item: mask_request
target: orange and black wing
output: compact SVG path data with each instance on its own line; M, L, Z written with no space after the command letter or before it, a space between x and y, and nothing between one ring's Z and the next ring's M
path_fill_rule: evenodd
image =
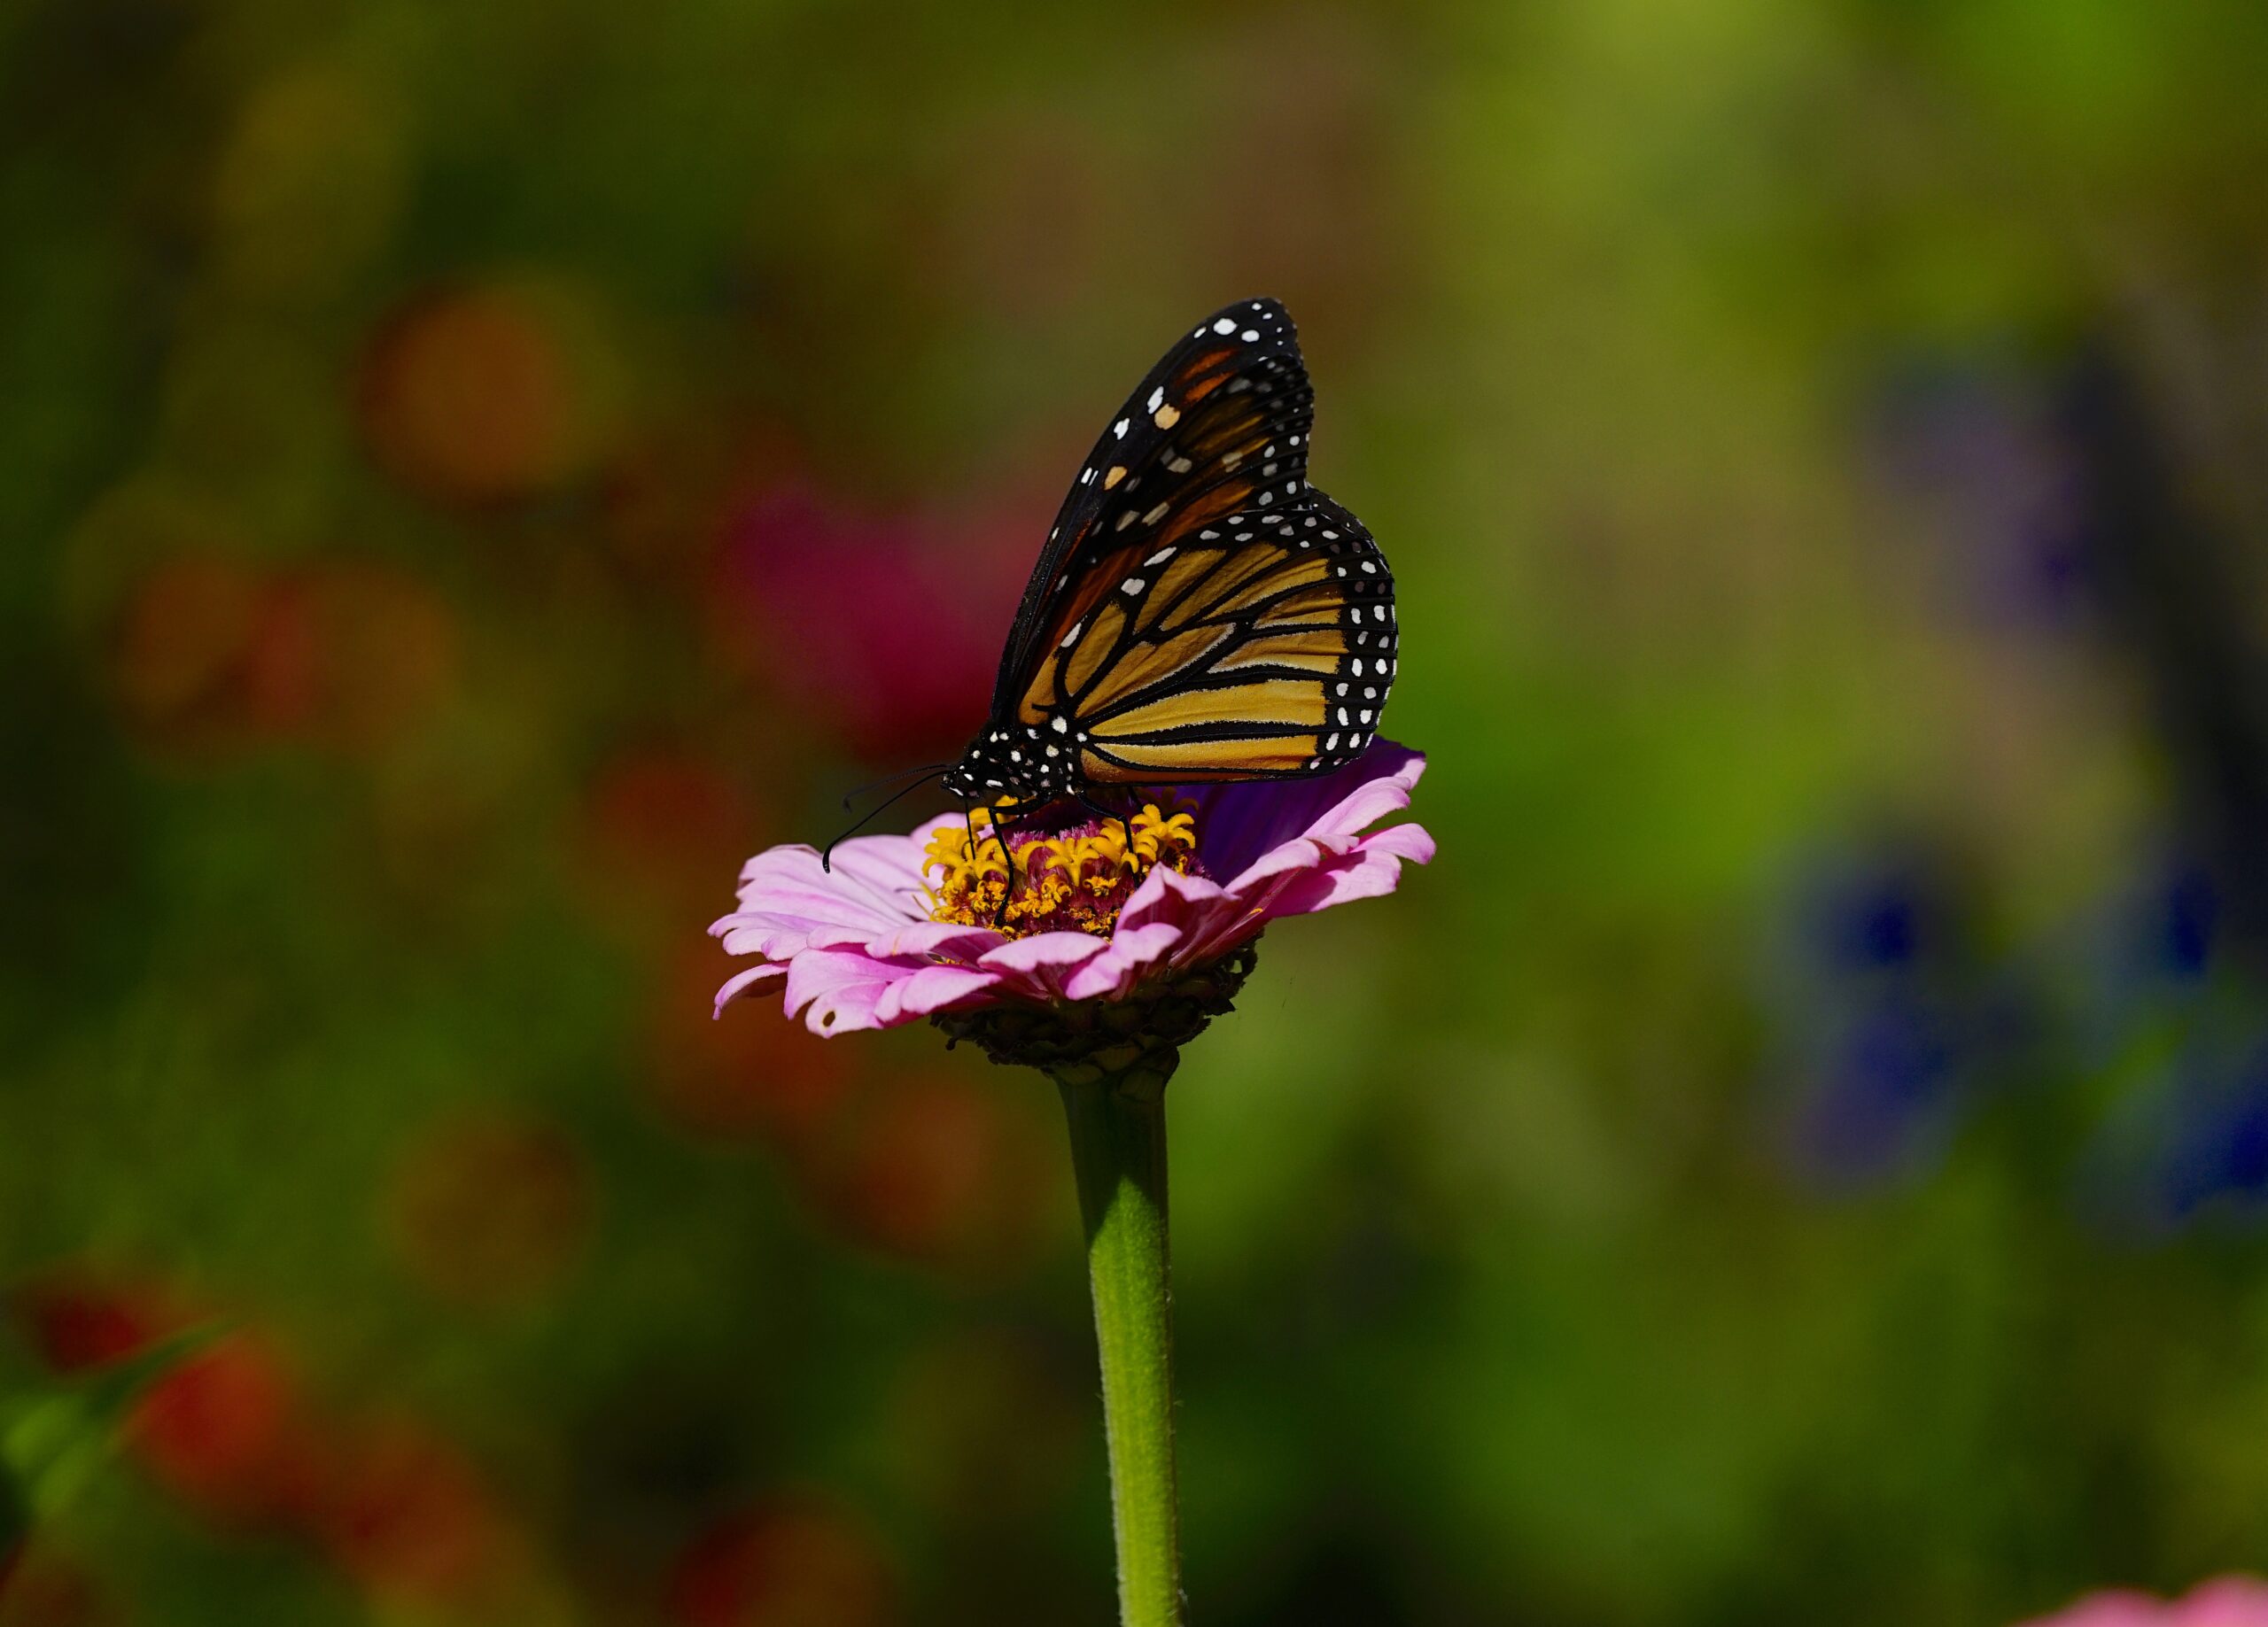
M1071 487L1023 596L1002 658L991 708L995 724L1039 723L1028 697L1054 654L1084 628L1126 580L1144 574L1142 561L1243 511L1279 512L1292 507L1304 494L1313 398L1293 323L1279 303L1259 298L1225 306L1178 341L1136 389L1102 433Z
M1327 771L1354 759L1369 745L1398 667L1398 632L1391 575L1371 536L1349 512L1310 487L1292 497L1221 515L1152 544L1104 585L1103 595L1043 652L1017 701L1023 724L1062 717L1078 750L1079 775L1091 784L1146 785L1303 775Z

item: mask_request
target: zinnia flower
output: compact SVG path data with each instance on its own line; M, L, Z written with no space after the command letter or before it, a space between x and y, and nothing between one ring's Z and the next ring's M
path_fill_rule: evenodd
M731 952L761 958L723 985L716 1006L784 978L786 1009L821 1034L891 1027L928 1016L952 1038L975 1041L996 1061L1034 1065L1055 1079L1064 1100L1087 1245L1103 1385L1122 1614L1126 1627L1179 1627L1184 1619L1174 1452L1164 1093L1184 1044L1230 1006L1254 963L1254 942L1270 921L1394 890L1404 861L1429 862L1434 841L1413 822L1370 828L1409 806L1424 757L1380 739L1352 763L1309 779L1240 781L1170 793L1120 815L1068 814L1043 825L1003 807L935 818L908 834L845 841L829 864L805 845L768 849L745 865L736 910L711 927Z
M2061 1613L2024 1623L2023 1627L2268 1627L2268 1583L2250 1577L2230 1577L2202 1584L2179 1600L2163 1601L2140 1592L2120 1590L2090 1594Z
M731 953L763 957L722 986L718 1009L784 976L786 1009L822 1034L892 1027L928 1016L1006 1060L1076 1061L1059 1050L1023 1055L1016 1042L1035 1038L1017 1017L1099 1005L1136 1006L1176 1044L1225 1008L1250 964L1249 947L1271 921L1394 890L1402 861L1428 862L1434 841L1415 823L1368 828L1407 806L1425 763L1421 755L1382 740L1346 769L1309 780L1248 781L1192 788L1117 818L995 835L987 810L936 817L907 835L855 838L839 846L828 869L810 846L776 847L748 861L739 890L740 908L711 926ZM1124 1041L1137 1025L1120 1019L1094 1031L1096 1041Z

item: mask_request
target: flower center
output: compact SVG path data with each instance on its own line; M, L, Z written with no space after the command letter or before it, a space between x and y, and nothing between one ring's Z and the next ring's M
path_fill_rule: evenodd
M995 927L1012 939L1047 931L1078 931L1109 937L1124 904L1151 870L1161 864L1185 874L1197 868L1194 810L1182 803L1165 808L1153 802L1124 818L1093 819L1060 830L1008 828L1004 839L997 833L995 809L976 809L967 824L943 825L928 842L922 873L939 878L927 888L933 920Z

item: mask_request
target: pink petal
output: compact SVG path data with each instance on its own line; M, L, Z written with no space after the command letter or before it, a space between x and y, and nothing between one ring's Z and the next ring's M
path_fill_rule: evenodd
M1426 765L1423 755L1414 755L1401 769L1386 778L1371 780L1329 810L1301 833L1313 838L1355 835L1388 815L1409 808L1412 800L1412 793Z
M1420 864L1429 864L1438 850L1435 840L1425 827L1413 822L1388 827L1364 839L1362 849L1367 853L1386 853L1405 861Z
M970 964L1009 941L995 930L946 922L921 921L866 941L868 952L882 957L929 957Z
M824 874L840 875L883 895L918 894L923 883L922 867L926 841L908 835L882 834L849 839L835 847Z
M1183 938L1181 928L1162 921L1129 930L1121 926L1102 953L1073 970L1062 981L1067 999L1123 998L1153 965L1166 958Z
M922 867L928 840L955 817L933 817L908 836L860 837L840 844L830 869L810 847L781 847L756 856L744 865L737 910L711 926L731 953L762 955L767 963L735 975L718 993L720 1005L786 972L786 1006L819 1033L888 1027L940 1011L1009 996L1038 1001L1125 998L1161 965L1200 965L1247 941L1270 920L1392 891L1404 862L1427 863L1435 852L1432 836L1414 823L1362 834L1377 821L1405 808L1425 765L1422 755L1381 740L1354 764L1315 781L1262 782L1196 788L1201 853L1212 873L1233 875L1231 884L1154 869L1133 893L1110 940L1065 931L1011 941L994 930L930 921Z
M879 1003L891 984L913 975L914 968L896 966L856 951L813 949L796 955L788 966L785 1007L790 1016L804 1011L806 1026L816 1034L831 1034L885 1026L879 1017Z
M2229 1577L2201 1584L2171 1609L2165 1617L2169 1627L2268 1627L2268 1584L2252 1577Z
M877 1026L887 1027L924 1017L993 988L1003 980L998 973L966 967L937 965L928 966L888 987L875 1008Z
M1358 855L1290 878L1269 896L1263 910L1269 920L1316 912L1346 903L1391 894L1398 885L1401 860L1393 855L1367 849Z
M1208 963L1256 934L1265 924L1265 917L1245 900L1239 899L1208 880L1165 870L1153 870L1122 915L1120 935L1156 924L1171 924L1181 934L1171 955L1172 964L1182 967Z
M819 852L801 844L773 848L751 857L743 867L739 895L742 910L799 916L837 924L864 923L877 926L926 917L920 903L920 848L910 837L878 835L843 842L835 854L831 868L823 868Z
M2160 1601L2145 1593L2125 1590L2093 1593L2058 1615L2037 1618L2019 1627L2169 1627L2166 1610Z
M788 968L784 965L766 963L736 973L721 987L715 998L714 1014L720 1016L725 1006L772 978L784 974Z
M1013 982L1006 986L1027 997L1044 1001L1066 998L1065 973L1108 950L1108 941L1074 931L1040 934L1008 943L984 955L979 964L985 969L1012 975Z
M990 969L1019 972L1030 972L1075 966L1107 949L1109 941L1079 932L1050 932L1007 942L984 955L979 963Z
M1216 905L1227 897L1224 889L1213 881L1160 866L1150 870L1122 907L1116 930L1121 934L1158 920L1182 922L1190 919L1192 912Z

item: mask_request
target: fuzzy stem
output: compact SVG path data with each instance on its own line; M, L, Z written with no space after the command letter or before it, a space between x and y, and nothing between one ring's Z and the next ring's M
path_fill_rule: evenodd
M1122 1627L1181 1627L1183 1621L1172 1410L1170 1300L1164 1086L1172 1065L1147 1058L1125 1072L1080 1083L1059 1078L1068 1118L1087 1245L1101 1367Z

